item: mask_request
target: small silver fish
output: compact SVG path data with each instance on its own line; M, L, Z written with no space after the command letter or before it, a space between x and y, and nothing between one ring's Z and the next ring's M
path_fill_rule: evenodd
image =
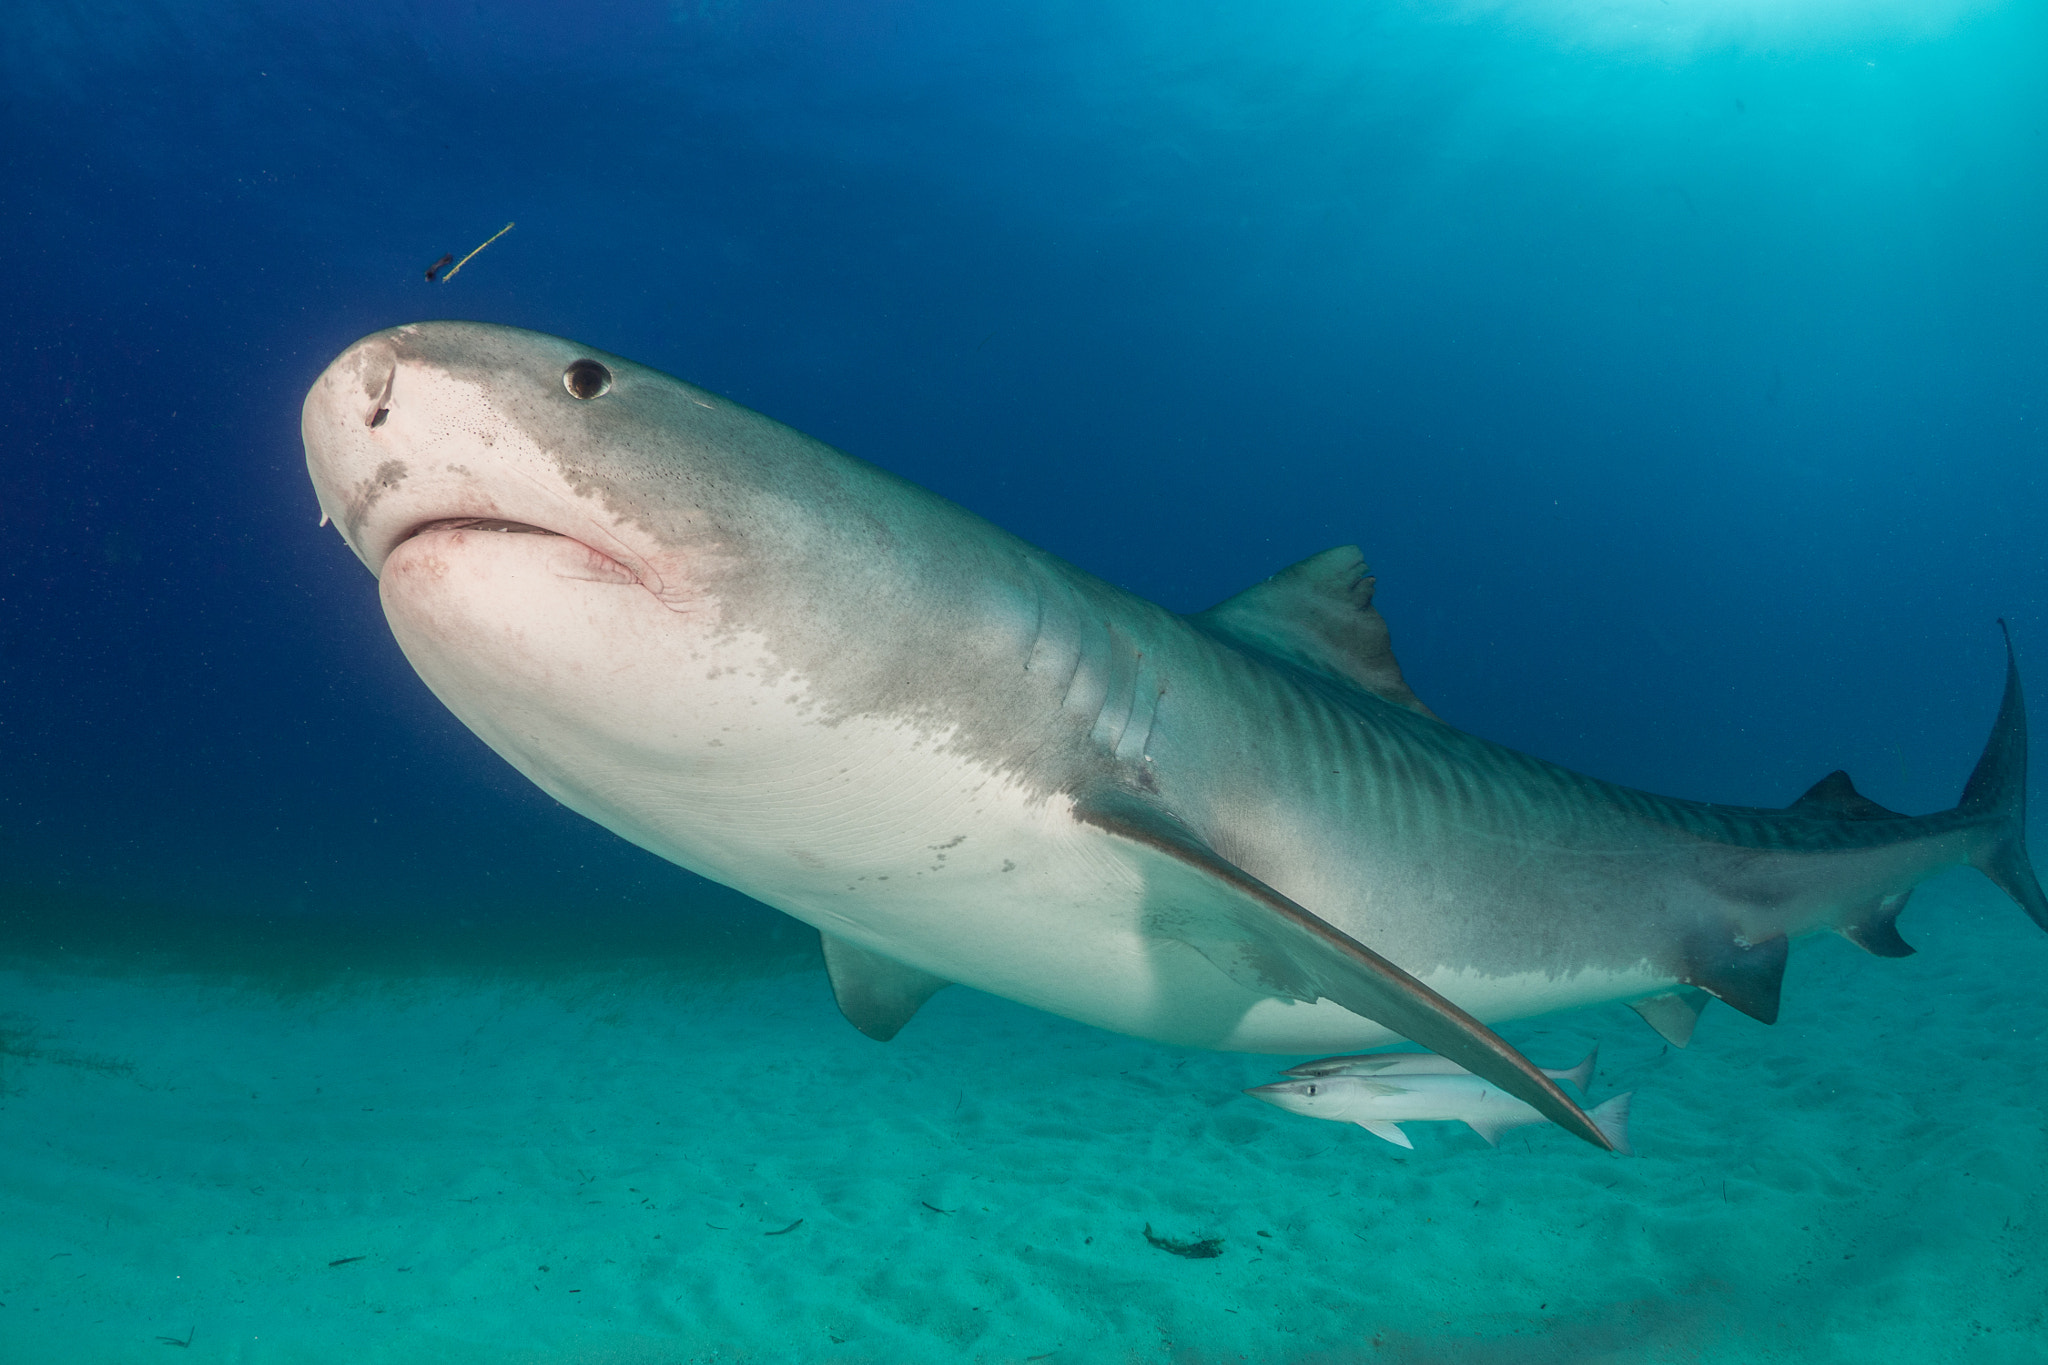
M1429 1052L1384 1052L1336 1056L1303 1063L1284 1069L1283 1074L1301 1078L1332 1076L1469 1075L1469 1071L1447 1058ZM1598 1053L1597 1044L1580 1063L1569 1069L1542 1069L1542 1074L1554 1080L1571 1081L1583 1095L1588 1093Z
M1493 1145L1508 1128L1549 1121L1533 1107L1471 1074L1407 1074L1397 1080L1343 1074L1285 1081L1245 1090L1248 1095L1297 1114L1358 1125L1386 1141L1411 1150L1414 1145L1398 1125L1405 1121L1462 1121ZM1587 1112L1612 1149L1625 1155L1632 1154L1626 1132L1632 1094L1624 1093Z

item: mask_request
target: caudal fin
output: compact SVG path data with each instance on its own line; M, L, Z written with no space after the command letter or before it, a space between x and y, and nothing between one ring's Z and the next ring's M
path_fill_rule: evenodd
M2027 726L2021 684L2008 630L2001 619L2000 626L2006 634L2008 666L2001 706L1986 746L1966 786L1958 810L1984 819L1987 827L1971 856L1970 862L2017 902L2044 930L2048 930L2048 900L2031 865L2024 843L2027 763Z
M1609 1099L1587 1112L1588 1116L1606 1139L1613 1151L1625 1156L1633 1156L1628 1137L1627 1130L1633 1092L1627 1092Z
M1569 1070L1560 1074L1555 1078L1571 1081L1583 1096L1588 1094L1598 1054L1597 1042L1582 1062Z

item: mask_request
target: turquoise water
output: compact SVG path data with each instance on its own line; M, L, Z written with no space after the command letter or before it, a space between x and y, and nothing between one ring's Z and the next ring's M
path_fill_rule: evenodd
M1907 920L1922 954L1884 963L1830 937L1793 956L1785 1017L1772 1029L1713 1006L1688 1050L1670 1050L1621 1005L1508 1029L1530 1056L1562 1064L1601 1044L1595 1098L1631 1089L1636 1158L1604 1155L1551 1129L1517 1129L1496 1151L1463 1127L1413 1124L1407 1153L1352 1128L1294 1118L1236 1093L1273 1075L1272 1059L1171 1050L1102 1033L959 988L941 993L895 1042L876 1045L845 1027L817 965L764 951L702 970L708 950L552 973L339 972L278 987L276 976L11 964L0 1026L0 1163L10 1215L0 1236L0 1338L11 1360L155 1359L158 1337L188 1338L196 1358L229 1361L1142 1361L1433 1362L2041 1360L2048 1272L2037 1252L2048 1201L2041 1106L2048 943L1996 895L1958 874L1929 886ZM1221 1239L1214 1258L1186 1259L1151 1245L1161 1240Z
M838 1016L812 930L629 846L534 789L439 704L397 649L370 577L319 517L298 424L308 385L357 336L421 318L488 320L559 335L675 373L932 489L1124 589L1192 613L1330 545L1362 544L1414 690L1456 726L1604 779L1696 800L1781 807L1834 768L1891 809L1952 806L1998 698L2001 617L2040 696L2047 632L2048 10L2035 0L1214 5L705 2L61 5L15 5L0 50L0 214L10 271L0 321L0 1148L0 1365L183 1359L262 1362L1133 1361L1532 1365L2044 1361L2045 934L1974 873L1951 872L1918 893L1901 926L1918 955L1880 961L1829 935L1795 950L1775 1027L1712 1005L1689 1049L1671 1049L1622 1004L1507 1023L1506 1037L1548 1067L1601 1047L1592 1100L1633 1092L1633 1159L1527 1127L1494 1148L1460 1125L1411 1124L1412 1152L1242 1096L1290 1060L1175 1050L948 988L886 1045ZM514 222L451 281L424 278Z

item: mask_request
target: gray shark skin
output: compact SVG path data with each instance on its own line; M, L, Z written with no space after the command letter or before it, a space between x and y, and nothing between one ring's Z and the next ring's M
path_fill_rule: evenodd
M1585 1113L1487 1024L1600 1001L1625 1000L1680 1046L1710 996L1771 1022L1789 941L1831 929L1884 956L1910 953L1894 924L1913 886L1948 865L1977 865L2048 929L2048 908L2023 849L2026 721L2009 645L2005 701L1959 806L1924 818L1883 811L1836 772L1783 811L1706 805L1619 788L1501 747L1436 720L1404 684L1356 548L1322 553L1203 613L1182 617L1091 577L933 494L708 392L610 354L510 327L439 321L372 334L337 358L306 397L302 430L320 507L373 573L396 639L430 688L489 745L554 797L631 841L817 926L841 1010L872 1037L889 1038L937 988L956 981L1100 1026L1183 1046L1285 1053L1354 1051L1405 1038L1448 1057L1600 1147L1612 1145Z

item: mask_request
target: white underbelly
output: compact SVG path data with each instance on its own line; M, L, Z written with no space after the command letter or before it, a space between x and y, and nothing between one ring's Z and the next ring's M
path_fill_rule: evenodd
M386 607L401 645L440 698L496 751L561 802L641 846L847 940L944 978L1104 1028L1181 1045L1264 1052L1345 1051L1395 1041L1395 1035L1328 1002L1306 1004L1257 995L1234 982L1190 947L1150 932L1131 847L1072 818L1070 804L951 746L945 730L904 720L832 715L804 681L780 669L765 641L727 630L677 631L675 617L636 589L595 591L574 576L576 548L520 535L436 557L432 543L392 556L384 580ZM1538 1013L1560 999L1557 982L1491 979L1429 982L1484 1020Z
M825 931L943 978L1106 1029L1178 1045L1285 1054L1350 1051L1401 1041L1400 1036L1331 1002L1306 1003L1256 994L1238 985L1188 945L1147 931L1142 883L1126 844L1073 818L1067 797L1041 797L1023 784L949 748L946 736L900 722L851 717L827 724L786 680L773 696L749 688L697 699L705 759L634 774L606 770L566 784L554 771L529 773L566 804L671 861L726 884ZM1495 1022L1662 989L1654 977L1604 973L1568 977L1435 972L1423 981L1484 1021Z
M1142 885L1128 845L1073 818L1065 796L1041 797L1011 778L948 748L947 735L922 732L904 723L853 718L826 725L798 701L762 705L745 703L746 722L727 733L727 747L782 756L751 765L746 781L727 780L710 791L649 776L642 808L585 811L666 858L723 882L827 932L940 977L1103 1028L1174 1044L1263 1053L1336 1052L1400 1041L1399 1035L1327 1001L1310 1004L1251 993L1183 943L1148 931ZM1658 980L1601 972L1559 979L1534 973L1503 977L1438 971L1424 981L1485 1021L1499 1021L1661 989Z

